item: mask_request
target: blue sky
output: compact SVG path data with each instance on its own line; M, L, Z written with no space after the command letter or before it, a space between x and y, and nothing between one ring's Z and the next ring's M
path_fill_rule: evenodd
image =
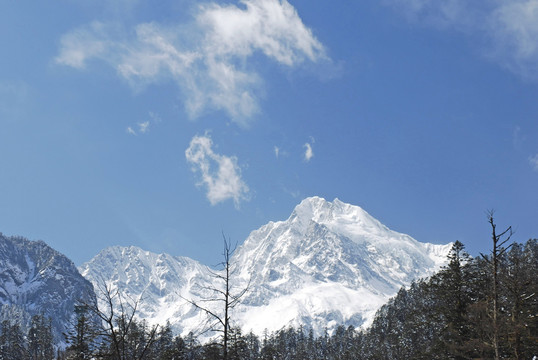
M81 265L108 245L135 245L151 251L188 256L210 265L220 262L221 232L240 244L253 230L270 221L284 220L304 197L315 195L359 205L392 229L408 234L423 242L445 243L460 239L472 254L488 251L490 243L485 211L495 209L499 227L513 226L518 242L538 235L538 0L485 1L397 0L344 2L256 0L232 1L81 1L31 2L9 1L0 3L0 232L43 240Z

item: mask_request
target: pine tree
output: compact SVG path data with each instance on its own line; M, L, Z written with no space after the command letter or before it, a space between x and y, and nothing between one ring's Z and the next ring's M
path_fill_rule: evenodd
M54 356L51 318L46 318L42 315L33 315L31 322L31 327L28 332L28 351L32 360L51 360Z
M200 344L192 332L189 332L189 333L185 339L186 349L186 360L196 360L200 358L201 354L201 348Z
M5 360L23 360L28 359L29 355L26 348L26 342L23 334L20 327L17 323L12 324L8 320L4 320L1 324L0 333L0 359Z
M91 358L96 348L96 338L98 334L97 324L92 319L89 307L85 305L75 305L75 312L76 317L74 325L72 324L71 329L64 335L69 346L66 349L66 358L69 360L83 360Z
M448 255L448 265L441 270L436 276L440 279L437 285L437 289L441 313L445 323L441 336L442 341L449 357L456 359L464 359L469 357L466 353L465 344L469 336L468 307L472 301L472 292L469 286L471 275L469 271L469 264L471 259L461 242L456 241L453 245Z
M252 332L250 332L246 335L245 340L247 349L247 353L245 359L257 359L259 358L260 350L260 341L258 337Z
M174 340L172 331L170 323L167 321L166 325L161 327L156 336L156 340L153 347L147 357L163 360L170 360L174 359Z

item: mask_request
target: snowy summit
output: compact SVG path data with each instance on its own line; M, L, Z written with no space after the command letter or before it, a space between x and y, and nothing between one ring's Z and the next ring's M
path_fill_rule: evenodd
M451 245L436 245L419 242L409 236L389 229L358 206L347 204L337 199L331 202L319 197L311 197L302 201L285 221L271 222L252 232L231 258L233 266L237 270L232 277L233 289L249 288L240 305L234 309L232 320L245 331L252 331L260 336L265 330L275 331L288 326L303 326L319 333L326 328L330 331L338 325L364 327L370 324L377 309L398 292L400 287L408 285L415 279L431 275L443 264ZM99 288L103 281L132 298L141 298L140 314L150 322L164 324L168 319L177 333L186 334L192 331L196 334L203 330L205 315L184 299L202 300L210 294L206 288L220 286L209 268L193 260L164 254L158 255L133 247L125 248L116 247L106 249L80 268L81 273Z

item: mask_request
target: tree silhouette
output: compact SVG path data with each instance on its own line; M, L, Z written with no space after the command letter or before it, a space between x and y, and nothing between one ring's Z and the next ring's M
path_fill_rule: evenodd
M506 247L503 246L510 240L513 233L511 226L499 234L496 231L496 225L494 221L494 210L487 211L487 218L492 230L492 240L493 244L490 258L481 253L481 255L490 266L492 277L492 323L493 336L492 343L495 353L495 358L496 360L500 359L499 340L499 264L501 258L512 245L512 243Z
M231 325L231 310L239 304L241 299L249 289L250 279L246 286L238 290L234 289L232 282L238 270L237 265L232 262L232 256L237 246L232 247L230 242L223 233L223 261L219 264L221 271L211 271L211 275L216 279L220 286L203 287L214 295L210 297L197 301L190 299L185 300L208 315L214 321L206 331L216 331L222 333L222 354L224 360L228 360L230 334L232 330ZM217 302L221 304L220 310L214 310L205 304Z
M102 322L102 331L100 335L109 341L111 349L111 355L114 359L121 360L136 360L145 359L150 347L155 343L158 325L147 327L145 322L139 323L136 320L136 315L141 298L133 299L126 295L121 294L118 290L113 290L111 286L102 281L98 288L99 292L98 296L105 305L105 309L101 309L96 305L86 304L89 308ZM119 305L115 305L116 301Z

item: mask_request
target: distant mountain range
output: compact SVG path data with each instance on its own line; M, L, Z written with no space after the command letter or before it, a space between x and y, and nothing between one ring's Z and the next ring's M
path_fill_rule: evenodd
M318 335L326 329L330 332L338 325L365 327L370 324L378 308L413 280L431 275L445 263L451 244L439 245L418 242L409 236L390 230L359 207L347 204L335 199L332 203L317 196L302 200L286 221L271 222L252 232L231 258L232 267L231 286L232 294L248 289L238 306L234 308L231 317L234 324L259 335L290 326L312 328ZM177 334L186 335L191 332L198 336L209 326L206 314L187 300L193 301L218 314L223 304L219 301L207 301L215 298L214 288L223 289L220 277L223 273L185 257L151 253L136 247L108 247L78 269L71 261L41 241L30 241L20 237L7 237L0 234L0 319L16 320L27 327L32 315L41 314L52 318L55 341L61 344L68 323L73 320L76 301L90 303L99 302L99 292L105 284L112 291L121 293L124 299L139 300L138 317L152 323L165 324L169 322Z
M330 331L340 324L364 327L370 324L377 309L396 293L400 287L408 285L415 279L431 275L444 264L451 244L437 245L419 242L407 235L392 231L359 207L343 203L336 198L332 203L317 196L302 200L286 221L271 222L252 232L231 258L231 262L236 270L232 276L232 292L239 292L248 286L248 290L237 307L233 311L231 318L244 332L252 331L260 336L265 331L275 331L288 326L302 326L313 329L318 334L326 329ZM168 320L176 332L185 335L192 331L197 335L207 326L205 314L186 300L192 300L216 312L220 311L221 302L205 301L216 296L210 288L223 288L214 270L191 259L163 254L155 254L136 247L109 247L79 268L81 274L97 287L105 284L133 299L140 299L138 315L152 323L165 324Z

